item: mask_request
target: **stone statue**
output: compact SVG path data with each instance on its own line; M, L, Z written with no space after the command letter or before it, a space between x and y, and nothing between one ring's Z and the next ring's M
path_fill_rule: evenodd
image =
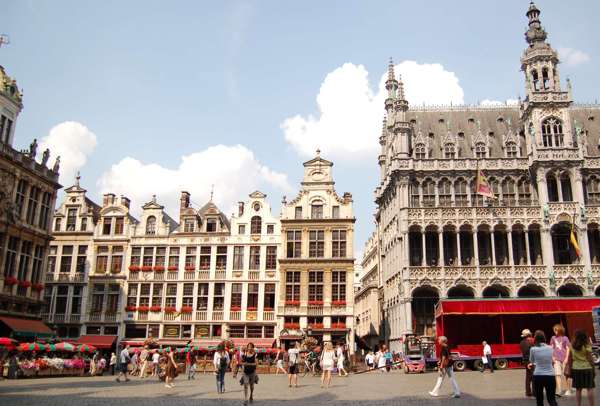
M50 151L47 147L43 152L42 157L41 165L46 166L50 156Z
M587 208L584 206L580 206L580 214L581 220L585 220L587 217Z
M52 170L54 173L58 173L60 166L60 156L57 156Z
M552 269L549 275L549 286L551 291L554 292L556 287L556 280L554 270Z
M545 203L543 207L543 209L544 221L547 222L549 221L549 207L548 203Z
M34 139L29 148L29 157L33 159L35 159L37 152L38 145L37 140L38 139Z

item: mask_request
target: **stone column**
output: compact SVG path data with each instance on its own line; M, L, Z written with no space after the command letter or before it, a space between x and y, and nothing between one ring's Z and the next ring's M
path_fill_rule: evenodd
M457 266L462 266L461 247L460 235L460 231L459 230L456 234L457 248Z
M574 168L573 178L572 185L573 185L572 190L574 198L573 200L577 202L583 203L585 201L583 187L583 183L581 173L579 168Z
M423 230L422 235L422 259L421 264L422 266L426 266L426 234Z
M545 265L549 270L554 264L554 257L553 252L552 239L550 233L550 227L540 227L540 236L542 255L543 260Z
M509 232L507 229L507 234L508 254L509 256L508 261L509 259L508 264L511 265L516 265L514 259L513 254L512 235L512 228Z
M527 229L525 229L523 233L525 241L525 264L531 264L530 252L529 241L529 237Z
M477 231L476 229L472 236L473 246L473 264L477 267L479 267L479 261L478 242L478 236Z
M440 230L438 233L438 242L439 246L438 259L438 266L444 266L444 259L443 238L443 232L440 228Z
M495 251L495 233L493 230L490 232L491 250L491 256L490 254L491 260L491 265L495 265L496 264Z
M543 169L539 169L537 172L537 187L538 199L540 206L548 202L548 194L546 178ZM532 188L532 192L534 192L533 187Z

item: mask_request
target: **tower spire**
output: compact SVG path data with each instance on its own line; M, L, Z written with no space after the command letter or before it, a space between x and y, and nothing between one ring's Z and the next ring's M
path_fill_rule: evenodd
M531 1L528 10L526 14L529 20L528 24L529 28L525 34L525 38L528 43L533 47L537 43L541 42L542 44L547 39L547 34L541 24L539 17L541 13L533 1Z
M398 88L398 82L395 78L394 65L392 58L390 56L390 60L388 66L388 78L385 85L388 92L388 99L395 99L396 97L396 92Z

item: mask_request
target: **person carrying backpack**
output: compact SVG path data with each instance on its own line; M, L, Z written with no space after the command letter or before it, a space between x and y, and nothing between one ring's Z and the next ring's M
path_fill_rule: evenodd
M225 391L224 385L225 381L225 374L230 361L229 355L222 344L220 344L215 352L213 360L216 378L217 389L218 393L224 393Z

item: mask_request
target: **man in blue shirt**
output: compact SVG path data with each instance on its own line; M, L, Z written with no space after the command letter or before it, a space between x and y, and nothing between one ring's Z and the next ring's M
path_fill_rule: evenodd
M119 363L119 374L117 378L116 379L117 382L121 382L120 379L122 376L124 377L126 382L130 381L130 380L127 376L128 369L128 365L131 360L130 353L129 355L129 350L130 346L126 344L126 347L120 352Z

